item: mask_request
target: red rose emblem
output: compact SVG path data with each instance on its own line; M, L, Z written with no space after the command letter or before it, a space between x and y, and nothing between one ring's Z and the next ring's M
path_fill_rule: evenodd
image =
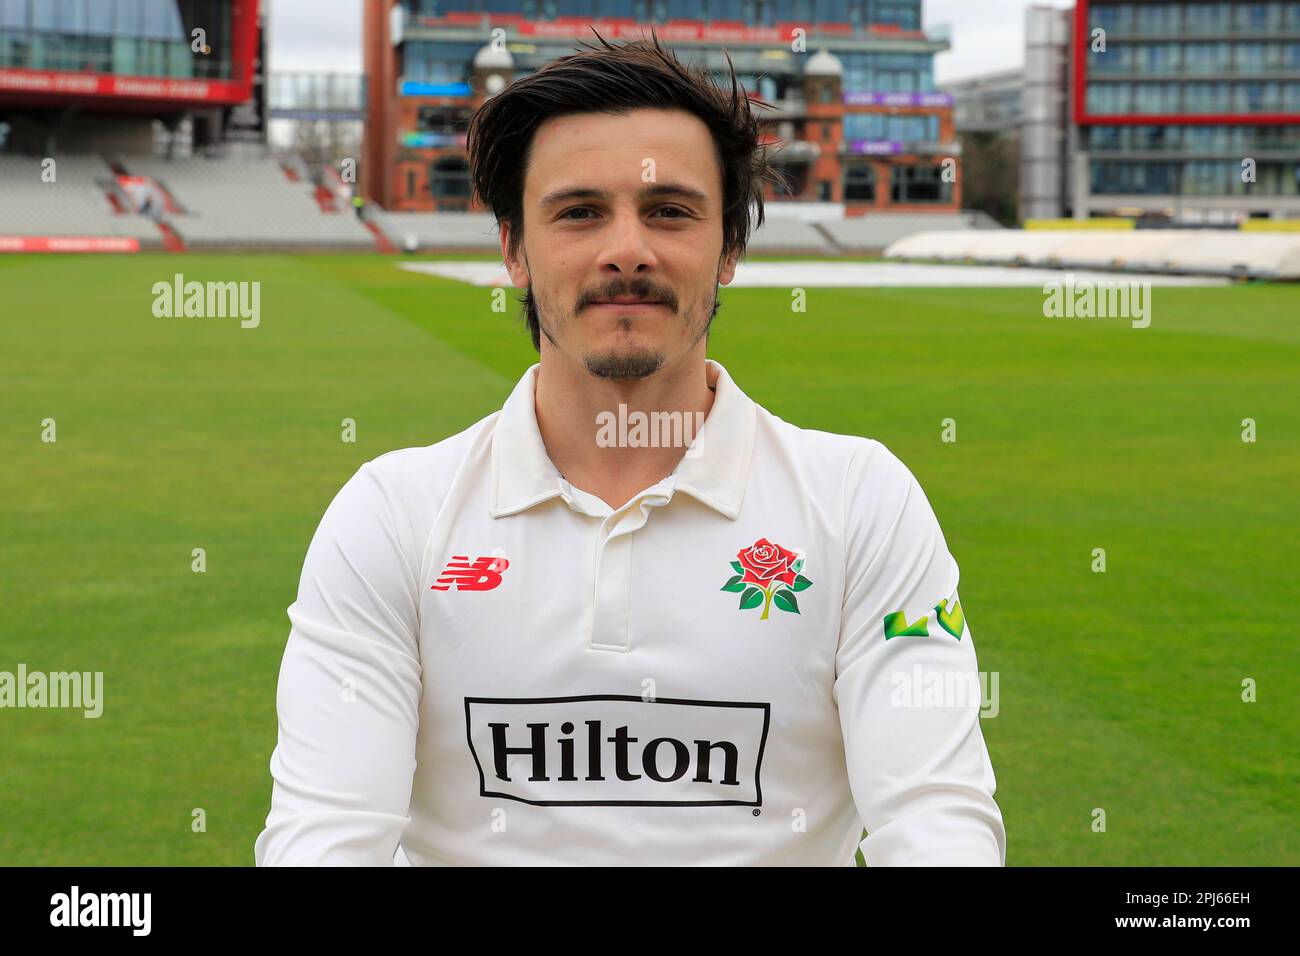
M797 575L792 566L799 559L797 554L767 540L762 538L749 548L738 553L737 557L744 570L742 584L753 584L765 589L772 581L777 580L788 586L793 586Z
M744 611L762 606L761 620L768 620L770 607L773 603L782 612L800 614L800 607L796 594L812 586L813 582L800 573L803 567L803 559L795 553L762 537L750 547L737 553L737 559L729 562L734 573L719 590L740 595L738 610Z

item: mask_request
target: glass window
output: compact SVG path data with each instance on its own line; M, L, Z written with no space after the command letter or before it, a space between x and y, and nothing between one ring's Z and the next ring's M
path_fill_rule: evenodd
M752 18L756 15L751 0L715 0L705 5L714 19L737 21L748 24L752 22Z
M1264 43L1237 43L1234 48L1235 68L1237 72L1250 73L1262 72L1264 68Z
M28 15L30 10L28 0L0 0L0 28L7 28L16 30L29 28L30 24Z
M112 48L113 72L128 75L139 75L140 73L137 45L141 42L134 37L117 35L112 38Z
M1105 52L1089 49L1089 71L1104 74L1119 74L1132 72L1135 48L1132 44L1120 43L1116 44L1108 44Z
M872 166L868 164L849 165L845 171L845 177L843 191L843 197L845 201L875 201L875 172Z
M58 21L58 8L54 2L36 3L31 10L30 19L32 29L39 31L50 32L57 29Z
M1095 151L1114 151L1121 149L1122 133L1128 127L1106 126L1097 126L1090 129L1089 140L1090 148Z
M1200 35L1224 35L1228 32L1231 21L1231 6L1225 2L1202 2L1187 4L1184 9L1184 31L1189 34Z
M1217 114L1229 111L1230 89L1228 83L1218 82L1195 82L1184 84L1182 112L1191 113Z
M86 0L39 0L34 6L51 12L54 20L54 28L66 33L77 34L84 34L86 30L88 13Z
M1170 112L1172 104L1168 102L1171 98L1170 91L1176 95L1177 87L1173 84L1140 83L1135 85L1133 107L1136 112L1155 114Z
M1282 8L1275 3L1249 2L1236 4L1234 22L1237 32L1250 33L1263 33L1280 28Z
M564 17L585 17L589 18L593 16L593 0L544 0L543 7L544 13L547 18Z
M1112 5L1097 6L1090 8L1090 18L1093 28L1099 27L1105 30L1108 36L1113 35L1120 36L1133 33L1133 12L1131 4L1116 4Z
M1281 84L1274 82L1247 82L1234 84L1233 110L1244 112L1271 112L1280 110L1282 101Z
M427 41L412 41L405 44L405 60L403 68L403 79L410 82L427 83L460 83L468 80L474 56L481 47L475 43L435 43Z
M1183 48L1184 62L1184 72L1190 74L1219 74L1228 70L1231 53L1231 46L1225 42L1200 42L1185 44Z
M97 0L88 5L88 16L87 29L89 33L97 35L107 35L112 34L114 6L112 0Z
M667 0L666 4L660 0L660 6L667 8L666 19L704 20L704 0Z
M947 202L951 200L951 184L943 180L942 167L932 166L909 166L892 166L891 173L891 200L897 203Z
M914 31L920 29L920 13L919 4L913 0L875 0L867 5L866 17L869 22L884 25L891 25L903 30Z
M1221 163L1201 160L1185 162L1183 173L1183 193L1191 195L1214 195L1226 192L1227 184L1222 178L1223 168Z
M145 0L142 35L152 38L174 38L179 35L180 25L174 0Z
M468 198L470 194L470 181L468 168L464 158L457 156L448 156L437 160L432 164L430 190L435 198Z
M187 78L194 76L194 59L190 47L183 43L173 43L168 45L168 59L167 76Z
M827 22L847 23L849 20L847 0L816 0L815 4L816 20ZM714 6L717 0L711 0L710 7Z
M1227 127L1197 126L1184 128L1184 141L1189 152L1200 153L1206 153L1225 150L1230 145Z
M783 0L785 2L769 3L768 6L775 6L774 20L787 22L810 21L815 19L813 12L813 0Z
M114 23L113 29L115 34L122 36L137 36L142 33L144 20L144 0L116 0Z
M1131 93L1131 85L1126 83L1089 83L1087 94L1088 112L1101 115L1130 113Z
M1133 58L1132 71L1144 74L1171 74L1179 72L1180 58L1180 47L1174 43L1138 44L1133 47Z
M1138 5L1136 9L1136 33L1148 35L1172 35L1180 32L1181 8L1173 3L1148 3Z

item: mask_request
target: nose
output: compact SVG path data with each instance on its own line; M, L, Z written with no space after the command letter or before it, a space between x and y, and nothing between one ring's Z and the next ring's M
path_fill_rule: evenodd
M658 263L649 240L647 228L635 211L619 210L613 214L613 221L606 233L607 241L600 266L602 273L616 272L629 277L643 274L653 269Z

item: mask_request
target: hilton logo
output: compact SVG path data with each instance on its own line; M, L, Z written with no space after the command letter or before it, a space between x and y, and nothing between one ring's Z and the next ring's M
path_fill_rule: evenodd
M480 795L547 806L761 806L760 768L770 716L770 704L667 699L645 700L638 696L595 695L559 698L465 698L468 742L480 774Z

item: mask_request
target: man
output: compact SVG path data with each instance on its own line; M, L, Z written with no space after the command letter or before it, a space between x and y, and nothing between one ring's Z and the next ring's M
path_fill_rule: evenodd
M768 175L747 98L678 63L658 42L599 47L557 60L486 101L470 127L470 158L477 192L500 222L503 259L523 301L540 362L526 372L500 411L434 446L393 451L362 466L329 506L307 553L280 677L272 807L254 854L266 864L502 864L852 864L859 839L868 864L1004 864L1006 839L978 717L980 700L937 701L904 684L934 676L975 681L976 659L957 594L958 571L926 498L907 468L877 441L800 429L756 406L705 350L719 284L731 282Z

